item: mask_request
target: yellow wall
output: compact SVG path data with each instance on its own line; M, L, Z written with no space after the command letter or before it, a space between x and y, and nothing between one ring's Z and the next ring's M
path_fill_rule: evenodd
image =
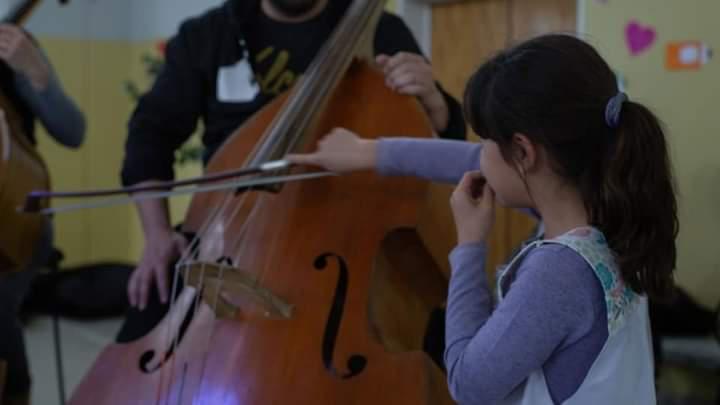
M132 107L120 84L127 76L132 49L127 44L107 41L99 42L41 39L42 44L48 53L67 91L77 102L88 118L87 143L79 150L75 151L62 148L44 136L40 136L40 148L49 165L55 190L80 189L116 186L118 182L117 169L121 162L124 136L124 120ZM68 264L103 259L126 259L129 245L128 230L129 206L57 215L55 219L57 245L66 252Z
M592 43L598 46L611 65L626 77L628 94L631 98L647 104L661 117L669 130L676 175L679 183L681 232L678 240L679 254L677 277L681 284L705 304L714 307L720 299L720 250L717 246L717 231L720 227L720 139L719 91L720 61L712 60L698 72L669 72L664 67L665 45L668 41L685 40L703 40L716 50L720 50L720 28L717 24L717 17L720 13L720 3L716 0L690 0L681 2L672 0L596 1L585 0L586 30ZM642 24L654 26L659 38L648 52L631 58L624 44L624 26L631 19L635 19Z
M55 190L108 188L119 186L119 172L122 162L127 121L134 105L124 87L125 80L133 80L143 88L150 85L140 60L142 54L154 52L155 42L135 43L116 41L90 41L40 38L41 43L49 55L66 90L85 112L88 123L86 142L80 150L71 150L61 147L45 136L40 136L40 149L50 168ZM55 217L56 233L56 243L66 254L66 265L106 260L135 261L141 252L143 242L139 225L133 207L128 205L60 214ZM189 198L182 198L173 202L173 216L177 221L181 218L180 211ZM178 176L188 176L200 173L198 166L190 166L179 171ZM68 202L57 200L56 205Z

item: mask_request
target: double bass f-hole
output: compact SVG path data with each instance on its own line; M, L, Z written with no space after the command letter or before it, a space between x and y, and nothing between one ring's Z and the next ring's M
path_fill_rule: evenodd
M138 366L141 371L146 374L151 374L156 372L165 366L170 360L175 353L176 349L183 341L188 328L193 318L194 313L197 307L197 303L193 304L185 311L182 322L177 333L168 343L167 348L163 352L162 357L159 361L156 359L158 355L157 351L153 349L144 351L141 355L138 362Z
M349 283L349 274L345 260L342 257L332 253L326 253L316 258L314 265L315 269L322 272L328 265L328 258L337 258L339 274L332 305L329 312L322 344L322 361L327 371L335 377L343 379L350 379L360 374L365 368L367 364L367 357L362 355L354 354L349 357L346 364L348 371L340 371L335 368L333 359L334 351L347 297L347 291Z

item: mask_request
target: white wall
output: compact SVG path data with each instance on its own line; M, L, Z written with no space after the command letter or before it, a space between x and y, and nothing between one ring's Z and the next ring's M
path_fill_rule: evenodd
M45 0L28 22L28 29L37 35L73 39L116 40L125 40L140 41L170 36L175 33L180 22L188 17L199 14L211 7L221 4L223 0L70 0L69 5L61 6L57 0ZM0 0L7 8L7 0Z
M71 39L120 40L142 41L171 36L177 29L180 22L190 16L197 15L214 6L221 4L224 0L70 0L69 4L62 6L55 0L45 0L28 22L28 29L39 36L48 36ZM426 55L430 56L431 42L431 5L417 0L396 0L396 12L403 17L417 39ZM4 15L20 0L0 0L0 16Z
M431 51L432 45L431 41L432 33L432 12L430 4L416 0L396 0L396 13L402 17L413 33L425 55L431 58Z

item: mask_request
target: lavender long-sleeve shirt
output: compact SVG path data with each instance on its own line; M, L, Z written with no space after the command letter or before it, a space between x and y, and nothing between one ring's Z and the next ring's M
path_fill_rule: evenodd
M564 246L552 244L535 248L523 259L509 290L502 302L494 308L484 271L486 256L485 244L465 244L455 247L450 256L452 271L447 305L445 359L450 390L455 400L461 404L490 404L504 398L533 372L542 367L553 403L560 404L576 392L602 348L608 336L603 290L592 269L579 254ZM465 172L479 169L480 144L456 141L394 138L381 140L378 149L378 171L386 175L410 175L438 182L457 183Z

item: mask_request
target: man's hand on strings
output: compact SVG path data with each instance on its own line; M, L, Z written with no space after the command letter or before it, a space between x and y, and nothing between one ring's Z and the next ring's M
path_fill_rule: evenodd
M442 93L436 84L430 64L422 55L405 52L399 52L391 56L382 54L376 56L376 62L384 72L387 86L399 93L418 97L430 117L436 132L444 131L447 126L449 118L449 111L448 106Z

